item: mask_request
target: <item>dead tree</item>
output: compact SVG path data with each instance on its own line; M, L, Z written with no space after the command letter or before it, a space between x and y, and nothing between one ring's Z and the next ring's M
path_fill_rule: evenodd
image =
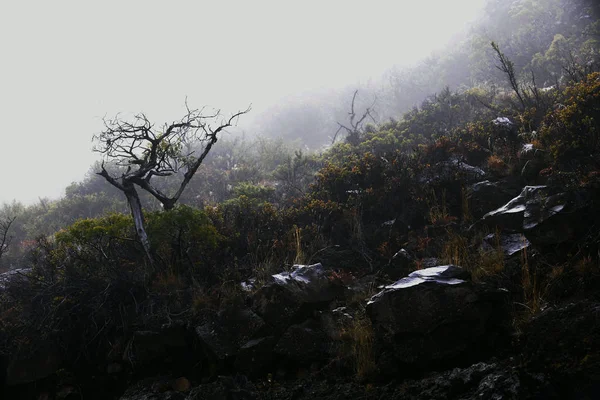
M521 110L524 110L526 107L526 103L519 83L514 69L514 65L512 61L501 51L499 47L495 42L491 42L491 45L497 56L500 64L495 67L507 75L510 85L512 89L515 93L519 101L521 106Z
M15 217L9 218L11 217L0 220L0 260L7 251L9 246L12 239L9 235L9 231L11 226L15 219Z
M150 262L152 263L151 249L145 228L141 202L136 188L147 191L162 204L164 210L169 210L173 208L194 175L218 139L218 134L235 123L240 116L249 112L250 107L243 111L239 111L228 118L223 117L219 110L207 114L204 109L191 109L186 105L186 114L181 120L164 124L161 129L156 129L154 124L142 113L135 115L131 122L123 120L118 115L113 119L104 119L105 130L93 137L96 144L94 150L103 154L101 169L97 174L103 177L126 196L134 222L136 233ZM182 173L183 177L176 191L170 195L162 192L153 182L153 178L174 176ZM118 173L111 173L105 167L105 162L109 162L121 168Z
M345 130L347 134L346 139L350 144L355 145L359 143L365 121L368 116L375 124L375 120L372 114L376 99L373 102L357 120L357 115L355 111L355 101L359 90L356 90L353 95L349 114L349 127L338 122L338 128L332 140L332 144L334 144L340 131Z

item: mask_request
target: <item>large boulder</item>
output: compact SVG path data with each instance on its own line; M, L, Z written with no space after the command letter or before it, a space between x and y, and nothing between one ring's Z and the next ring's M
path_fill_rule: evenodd
M274 353L273 351L278 340L273 336L268 336L256 339L252 339L239 348L234 364L235 370L243 374L252 378L262 376L271 371L273 367Z
M487 180L481 181L471 185L466 189L466 194L469 204L469 211L474 218L478 219L482 217L491 210L497 209L518 195L523 188L516 183L508 179L494 182Z
M58 347L48 342L34 349L30 348L23 348L17 351L3 362L7 364L5 372L5 385L10 386L33 382L48 377L57 371L61 366L63 357Z
M542 371L553 377L553 384L561 394L561 398L596 398L600 390L600 303L592 301L581 301L560 306L548 308L536 316L522 327L522 334L520 338L520 354L522 358L522 362L529 370Z
M310 319L300 324L296 324L289 327L284 333L278 342L275 348L276 353L297 362L306 364L310 362L325 359L330 351L329 341L327 336L321 328L320 324L315 320Z
M470 274L462 268L450 264L417 271L389 286L371 298L367 305L367 313L372 322L375 336L375 349L384 364L381 368L392 372L403 367L417 367L428 370L446 363L460 363L471 355L483 352L503 337L508 314L505 307L506 299L506 291L492 290L473 285L470 281Z
M186 358L189 354L189 347L187 337L187 330L185 326L181 324L166 326L159 330L147 331L135 331L127 346L123 355L123 360L129 363L136 369L141 369L154 366L178 362Z
M259 315L274 329L277 334L281 334L286 328L295 323L299 323L310 317L313 311L320 309L325 309L330 302L343 295L344 288L334 282L331 278L331 271L325 268L321 263L311 265L296 265L291 272L283 272L272 276L272 281L258 290L252 299L252 306L255 312Z
M548 245L563 243L577 236L576 231L586 225L585 221L587 212L591 204L590 193L582 190L578 191L561 192L557 189L546 186L525 186L520 195L511 200L503 206L484 215L478 224L511 232L522 232L531 243Z
M28 275L32 269L30 268L22 268L10 270L6 272L0 273L0 291L4 290L11 282L22 281L26 281L29 279Z
M232 306L213 315L208 316L203 324L196 327L196 334L208 356L214 360L224 360L231 356L237 355L238 350L250 340L262 334L265 327L264 320L250 309L243 307Z

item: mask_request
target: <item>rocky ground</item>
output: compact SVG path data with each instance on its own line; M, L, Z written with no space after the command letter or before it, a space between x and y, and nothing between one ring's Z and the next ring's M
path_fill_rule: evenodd
M589 192L564 192L545 186L527 186L507 198L507 186L486 181L470 187L480 218L473 226L459 228L465 232L482 226L495 227L495 233L482 238L479 246L497 247L506 255L502 270L485 275L453 264L442 265L433 257L416 261L410 248L399 251L387 266L359 278L328 263L295 266L292 270L273 275L269 282L257 288L252 280L243 283L244 294L220 309L205 309L192 320L174 316L164 325L138 331L118 342L103 364L81 375L61 368L61 355L52 347L7 361L5 398L158 400L163 399L561 399L591 399L600 397L600 302L596 292L597 270L559 273L544 293L555 301L535 298L523 292L523 286L535 294L535 277L524 283L530 268L544 268L543 262L536 264L536 256L580 237L592 204ZM429 228L434 241L456 229L451 226Z

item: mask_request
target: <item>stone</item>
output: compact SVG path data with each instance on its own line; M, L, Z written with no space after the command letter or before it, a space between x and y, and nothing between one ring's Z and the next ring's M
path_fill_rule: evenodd
M208 354L212 359L223 360L235 355L240 347L256 336L260 334L261 330L265 329L265 324L262 318L248 308L236 306L232 306L228 308L208 317L204 323L196 327L195 332L203 347Z
M250 377L256 377L265 376L272 369L273 365L274 354L273 353L277 340L273 335L256 339L252 339L239 348L235 361L234 366L237 371Z
M275 348L274 352L297 362L306 364L312 361L326 359L329 352L329 340L317 321L311 319L300 324L292 325L286 330L278 342Z
M585 227L589 225L587 215L592 203L590 199L592 195L584 190L565 192L557 192L557 189L546 186L526 186L519 195L498 209L488 212L477 224L499 229L513 233L523 233L531 243L542 245L550 245L559 244L574 239L579 231L586 231Z
M252 308L259 315L274 329L276 333L280 334L292 324L302 322L311 315L314 310L327 309L327 305L335 299L343 296L344 288L330 280L331 272L319 263L312 265L302 265L294 266L293 272L283 272L272 276L272 281L257 291L252 299Z
M466 194L469 204L469 211L473 218L477 219L481 218L490 211L498 208L505 204L518 195L521 191L522 187L512 180L508 179L504 179L496 182L486 180L478 182L467 187Z
M401 249L397 252L396 252L388 264L383 269L383 271L390 279L395 280L399 279L414 269L414 259L406 249Z
M500 234L489 234L484 239L483 246L483 250L487 251L501 249L504 254L509 257L521 252L521 251L530 247L530 243L523 234L506 234L502 233Z
M172 385L172 389L177 392L189 392L191 388L191 384L189 380L185 377L180 377L175 380Z
M47 377L53 374L61 367L62 361L62 357L58 348L50 343L47 343L35 349L24 348L9 357L8 360L5 375L5 385L10 386L33 382Z
M506 293L502 291L495 291L473 285L470 281L470 274L462 268L452 265L446 265L415 271L408 276L385 288L369 300L366 310L374 328L376 351L384 354L382 358L388 363L429 369L443 362L455 362L463 357L467 358L471 355L492 345L496 338L505 334L505 323L508 319L508 313L505 306Z
M181 325L175 325L156 331L136 331L129 342L123 355L123 360L131 364L135 368L141 368L148 367L155 363L163 364L167 360L174 362L178 358L187 356L188 348L186 328Z

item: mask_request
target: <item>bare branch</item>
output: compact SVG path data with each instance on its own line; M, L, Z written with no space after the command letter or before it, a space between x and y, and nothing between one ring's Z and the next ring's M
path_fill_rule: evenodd
M16 217L9 217L0 221L0 260L7 251L11 241L12 241L12 237L8 235L10 228L14 221L15 221Z
M95 151L103 154L102 170L96 173L103 177L111 184L123 192L127 198L134 220L136 231L149 259L152 260L149 244L145 230L142 209L136 187L145 190L160 202L165 210L173 208L193 176L204 160L224 129L233 125L241 115L248 113L251 108L236 113L227 119L222 119L220 110L205 114L204 108L192 110L185 99L186 114L178 121L162 125L162 130L157 130L144 113L140 113L134 116L131 122L122 120L118 114L114 119L104 119L104 130L93 137L96 144ZM154 177L167 177L183 172L183 179L174 195L170 196L159 189L151 182ZM126 167L113 176L105 168L106 160L117 166ZM195 146L200 146L204 149L197 158ZM218 126L214 127L210 124L217 122Z
M376 97L370 107L367 107L361 117L356 121L355 103L358 92L356 89L353 95L349 113L348 111L350 127L347 126L338 122L337 123L339 127L334 136L332 142L333 145L341 129L343 129L347 132L346 140L352 144L357 145L363 132L363 125L368 116L375 124L376 122L372 112L377 100Z

